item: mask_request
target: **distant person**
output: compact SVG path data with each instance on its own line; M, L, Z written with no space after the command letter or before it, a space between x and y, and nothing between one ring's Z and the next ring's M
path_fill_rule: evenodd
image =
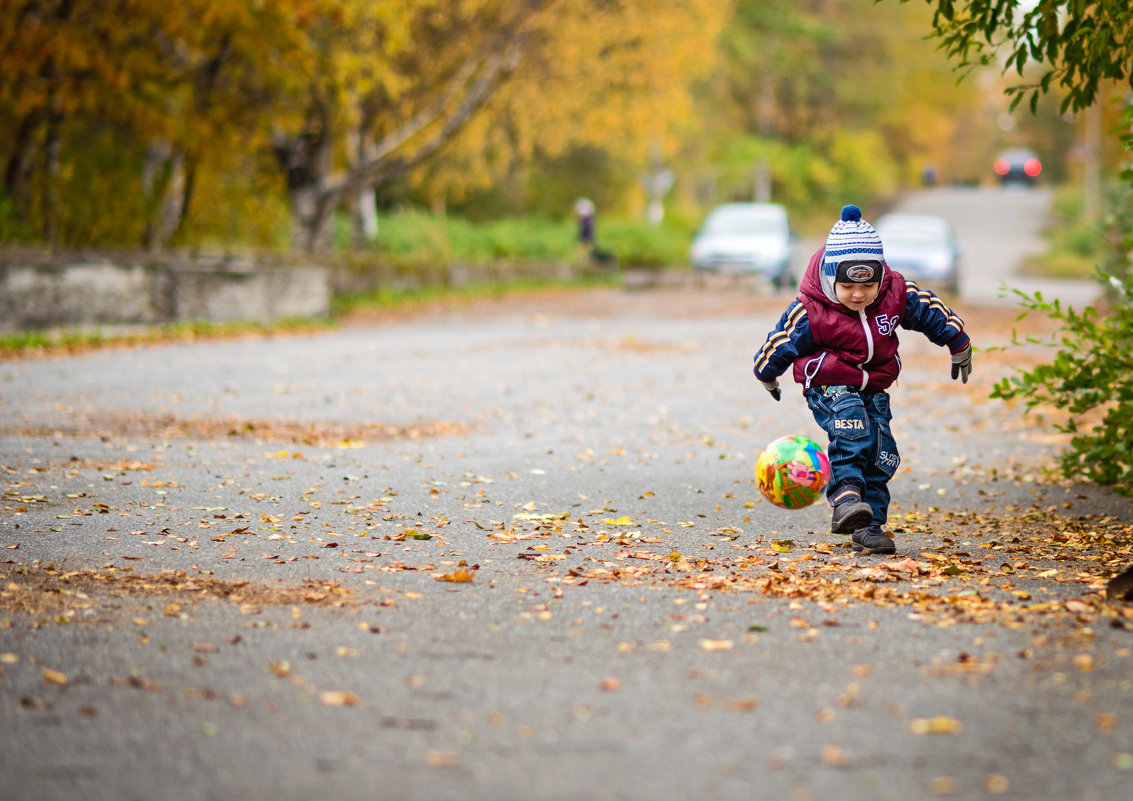
M884 530L890 499L888 484L901 462L889 423L892 418L888 389L897 378L901 365L898 352L897 326L922 333L933 343L948 347L951 354L951 378L967 381L972 367L972 348L962 320L932 292L920 288L886 266L881 238L855 205L847 205L824 246L812 256L803 277L798 297L791 302L755 357L754 374L776 401L781 399L778 377L790 368L818 425L828 434L831 477L826 495L833 508L831 532L852 535L852 549L860 553L895 554L894 541Z
M938 170L935 164L927 164L922 171L922 178L924 186L928 187L932 187L936 185L938 178Z
M589 198L580 198L575 202L574 209L578 223L579 240L589 255L593 252L595 246L594 241L594 233L596 206Z
M590 261L605 266L615 265L617 260L613 253L601 250L597 246L595 236L595 227L596 209L595 205L590 199L583 197L575 202L574 209L578 223L578 230L579 240L586 252Z

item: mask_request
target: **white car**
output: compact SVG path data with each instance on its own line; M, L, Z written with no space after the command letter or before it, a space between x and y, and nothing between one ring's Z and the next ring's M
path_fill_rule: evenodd
M945 218L934 215L893 213L881 216L875 227L882 241L886 263L904 276L930 289L958 293L961 252L950 225Z
M690 257L695 268L703 270L759 273L777 288L796 285L790 269L793 240L785 207L771 203L729 203L714 208L706 218L692 245Z

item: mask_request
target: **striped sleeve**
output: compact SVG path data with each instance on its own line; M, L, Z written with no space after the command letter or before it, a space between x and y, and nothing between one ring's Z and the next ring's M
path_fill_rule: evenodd
M784 373L799 356L814 352L816 348L810 329L806 308L803 303L796 299L786 309L775 328L768 335L767 339L755 356L754 373L760 381L770 381L777 378Z
M906 311L901 323L902 327L925 334L935 344L943 346L947 345L954 350L967 344L968 338L964 330L964 322L953 310L931 291L920 288L914 281L906 280L907 293L906 300Z

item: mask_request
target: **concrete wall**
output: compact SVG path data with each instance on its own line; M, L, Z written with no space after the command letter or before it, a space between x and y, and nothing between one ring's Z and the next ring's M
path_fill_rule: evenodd
M250 262L150 261L127 257L94 259L63 255L39 256L1 255L0 260L0 331L18 331L56 327L163 323L179 321L241 321L264 322L290 317L303 318L328 316L331 300L329 270L316 266L261 266Z

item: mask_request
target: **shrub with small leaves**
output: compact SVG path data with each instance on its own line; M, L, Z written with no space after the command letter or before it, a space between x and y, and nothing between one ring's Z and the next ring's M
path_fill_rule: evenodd
M1068 412L1068 421L1056 428L1073 436L1068 449L1059 456L1065 475L1110 486L1119 494L1133 496L1133 272L1126 271L1122 277L1098 271L1099 276L1109 289L1114 306L1104 317L1091 306L1081 312L1062 306L1057 300L1045 301L1039 292L1031 295L1016 290L1026 314L1040 311L1059 323L1054 342L1045 343L1060 348L1052 361L1001 380L992 391L992 398L1022 399L1028 412L1037 407L1051 407ZM1025 344L1014 338L1013 345Z
M1116 493L1133 497L1133 167L1127 165L1113 187L1104 224L1109 256L1096 275L1105 288L1108 308L1104 316L1091 306L1080 312L1064 307L1056 300L1047 303L1038 292L1031 296L1017 290L1025 314L1041 311L1059 324L1052 346L1060 348L1052 362L1001 380L992 391L992 398L1023 399L1028 412L1037 407L1052 407L1069 413L1068 422L1056 428L1073 436L1069 448L1059 455L1065 475L1111 486ZM1126 152L1133 151L1133 102L1127 102L1120 139Z

